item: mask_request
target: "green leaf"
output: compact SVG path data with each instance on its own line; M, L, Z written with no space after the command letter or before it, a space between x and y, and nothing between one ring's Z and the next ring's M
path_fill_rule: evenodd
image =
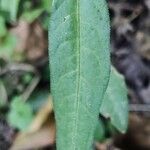
M42 27L46 30L48 30L49 24L49 20L51 12L52 0L45 0L43 1L42 2L42 7L44 10L44 12L42 16L41 14L40 20Z
M32 77L31 73L27 73L23 75L23 83L25 84L29 84L32 80L33 77Z
M96 128L94 136L94 140L97 141L103 141L105 138L105 128L103 123L101 119L98 119Z
M0 0L0 7L1 11L4 11L9 13L9 17L10 21L14 21L15 22L17 18L18 7L19 5L20 0L11 0L11 3L10 0Z
M10 34L8 34L4 37L2 41L0 41L0 57L6 59L12 59L12 56L14 51L13 51L17 43L17 41L16 37L9 33Z
M43 8L38 8L36 9L24 12L24 15L23 13L22 18L26 20L27 22L31 23L40 16L43 11Z
M120 132L124 133L126 131L128 122L128 108L127 93L127 89L124 80L123 76L121 75L112 67L111 72L109 83L103 100L102 103L100 110L100 112L104 117L109 118L110 118L112 125L117 128Z
M44 30L48 30L49 24L50 13L46 14L47 13L43 14L40 18L40 21L42 26Z
M2 81L0 79L0 108L6 106L8 98L7 93L7 92L4 85Z
M102 99L104 93L107 86L108 81L109 77L109 68L110 64L109 55L109 24L108 9L105 0L55 0L53 2L49 36L50 58L51 84L51 88L52 94L54 101L54 106L56 122L57 136L57 150L87 150L91 149L94 136L95 129L97 124L97 120Z
M5 19L0 15L0 37L2 37L6 35L7 31L5 23Z
M12 100L10 108L10 112L8 114L8 121L10 124L12 126L21 130L23 130L27 129L27 128L30 124L33 118L33 113L31 108L29 104L23 102L21 98L20 97L16 97Z
M51 8L52 0L42 0L42 6L44 9L45 10L48 12L52 11L51 10Z

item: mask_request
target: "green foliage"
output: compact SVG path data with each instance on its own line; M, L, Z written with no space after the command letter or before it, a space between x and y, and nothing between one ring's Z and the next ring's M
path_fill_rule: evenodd
M10 0L0 0L0 37L4 35L5 35L6 31L5 24L5 22L13 23L18 21L16 20L20 17L30 23L31 23L37 19L37 18L40 18L41 22L45 29L47 29L48 24L49 20L48 19L50 15L51 10L50 5L51 7L52 0L40 0L38 4L39 5L37 5L33 7L34 1L28 0L11 0L11 3ZM44 13L48 14L43 16L41 18L39 17ZM20 10L18 9L21 8Z
M0 15L0 37L2 37L6 35L7 31L5 23L5 19Z
M42 14L45 14L41 16L43 17L40 18L41 22L42 25L45 30L48 30L49 23L50 13L51 15L51 10L52 0L45 0L43 1L42 2L42 6L45 11L46 12Z
M42 4L41 4L44 10L45 10L50 13L51 12L51 8L52 0L42 0Z
M8 0L0 0L0 10L2 14L3 14L5 18L11 22L11 21L14 22L16 21L17 17L18 8L20 0L10 0L12 1Z
M31 23L37 18L40 16L43 11L43 9L41 8L40 8L33 10L24 12L22 18L28 22Z
M123 76L121 76L112 66L111 71L111 73L109 82L104 98L102 102L102 104L100 108L100 112L104 117L109 118L110 118L112 125L117 128L120 132L124 133L125 132L127 128L128 118L128 106L127 95L127 91Z
M32 1L28 1L24 2L24 10L22 16L22 18L26 20L27 22L31 23L36 19L42 15L42 13L46 12L50 14L50 10L51 10L50 8L52 0L41 0L41 1L39 5L40 6L38 6L33 9L32 5ZM47 18L49 18L49 14L46 18L45 16L44 19L45 20L48 22ZM44 21L43 20L41 23L43 24L43 22L45 23L44 24L46 24L48 24Z
M17 43L17 41L16 36L15 38L12 34L8 33L6 36L1 39L0 40L0 57L3 58L10 60L12 59L13 51Z
M8 114L8 121L12 127L13 126L15 128L17 128L21 130L23 130L27 129L27 128L31 122L33 118L33 113L31 108L30 105L22 101L21 97L15 97L12 101L10 107L10 112Z
M4 107L7 103L7 93L4 85L2 81L0 79L0 108Z
M105 127L102 120L98 119L96 128L94 136L94 140L97 141L103 141L105 138Z
M88 0L78 1L57 0L53 2L52 15L51 19L49 37L50 64L51 78L51 86L52 94L54 101L54 106L56 122L57 136L57 150L87 150L91 149L98 117L101 101L107 86L108 81L109 77L109 68L110 64L109 55L109 24L108 9L105 0Z
M14 56L14 48L16 47L17 41L16 37L10 33L7 29L6 25L6 21L8 23L14 24L13 23L18 21L16 20L20 17L25 20L31 23L37 19L39 17L44 28L45 29L47 29L48 24L49 20L48 20L50 13L51 8L47 8L52 5L51 4L52 0L43 0L39 1L40 3L35 7L33 7L33 1L27 0L11 0L11 3L10 0L0 0L0 57L5 59L8 60L12 60L12 58L17 58L18 57L16 52L15 57ZM45 12L49 15L44 15L44 16L40 18L40 17ZM19 10L19 8L22 8L22 10ZM23 4L23 8L22 6Z
M106 5L105 0L85 0L79 1L55 0L53 4L49 35L50 49L50 54L51 88L54 101L54 106L57 125L57 150L90 150L93 140L102 141L106 138L105 132L109 130L109 132L115 131L114 127L123 133L127 130L128 114L127 91L125 86L123 77L117 73L115 69L112 67L110 80L107 88L107 85L109 77L109 67L110 63L109 58L109 24L108 11ZM9 30L21 20L31 23L38 20L44 29L48 30L49 18L51 11L51 6L52 0L40 0L36 1L26 0L0 0L0 57L7 61L10 61L18 55L13 53L17 43L17 38L12 35ZM38 111L48 98L49 90L37 89L32 93L26 104L21 97L15 97L13 87L14 84L10 84L12 79L7 80L1 79L0 82L0 109L8 105L8 97L13 96L13 99L10 103L10 110L7 117L9 123L15 128L22 130L26 130L34 117L33 113ZM18 82L16 87L22 90L16 90L15 92L20 93L31 82L33 75L29 73L25 73L19 81L23 81L20 83ZM49 81L49 66L47 66L41 70L42 81ZM110 121L103 122L103 120L98 120L99 109L103 116L110 119Z
M23 79L22 79L25 84L29 84L31 81L33 77L32 76L30 73L26 73L23 77Z

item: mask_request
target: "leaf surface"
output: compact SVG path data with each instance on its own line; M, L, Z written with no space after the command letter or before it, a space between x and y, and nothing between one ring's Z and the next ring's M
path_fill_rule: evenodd
M57 143L57 150L87 150L91 149L93 140L94 133L97 123L97 119L99 112L101 101L106 88L109 77L109 67L110 63L109 56L109 22L108 11L107 6L105 0L54 0L52 5L52 13L50 25L49 39L50 61L51 83L51 90L54 102L54 106L56 122L57 135L56 139Z
M127 89L124 80L123 76L121 75L112 67L111 72L109 83L103 100L100 109L100 113L107 118L110 118L112 125L117 128L120 132L124 133L126 131L128 122L128 108L127 93Z

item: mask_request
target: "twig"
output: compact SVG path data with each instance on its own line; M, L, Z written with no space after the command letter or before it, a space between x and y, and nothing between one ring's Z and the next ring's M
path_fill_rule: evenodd
M0 76L4 75L8 73L19 72L21 71L26 72L31 72L35 74L35 76L32 80L28 87L27 87L25 91L22 95L21 97L22 97L25 102L29 97L39 82L40 80L40 76L38 72L32 65L28 64L21 63L21 64L14 63L12 64L8 64L4 69L0 70Z
M4 69L0 70L0 76L1 76L7 73L17 71L33 72L36 72L35 68L33 66L29 64L17 64L13 63L15 64L8 64Z
M25 101L29 98L33 91L35 89L38 84L40 80L40 76L39 75L35 77L34 77L28 87L27 87L25 91L21 96L24 101Z

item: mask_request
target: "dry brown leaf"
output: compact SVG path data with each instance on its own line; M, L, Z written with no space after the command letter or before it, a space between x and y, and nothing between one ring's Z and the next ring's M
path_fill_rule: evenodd
M28 133L22 133L18 134L18 135L13 145L10 149L11 150L31 150L39 148L46 147L46 146L54 144L55 140L55 127L54 122L53 120L53 124L52 121L50 122L44 126L39 130L35 132L30 133L26 132Z
M46 55L48 45L47 42L47 38L45 33L41 26L38 22L33 22L35 23L32 23L30 27L30 31L27 42L26 49L27 51L26 52L28 60L33 61L34 61L43 57Z

